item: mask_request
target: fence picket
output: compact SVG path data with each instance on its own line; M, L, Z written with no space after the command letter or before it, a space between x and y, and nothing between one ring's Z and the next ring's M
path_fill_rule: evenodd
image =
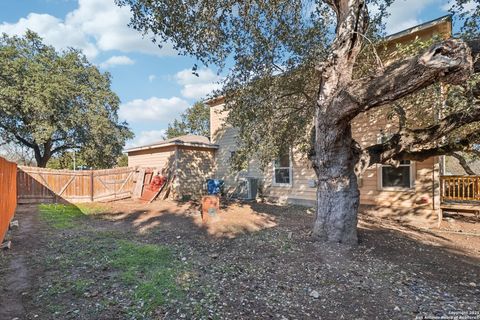
M18 169L18 199L20 203L30 203L53 202L59 198L71 202L81 202L106 201L115 199L124 198L131 196L133 185L133 176L134 168L121 168L102 170L87 170L83 171L59 170L20 166ZM105 181L109 181L109 185L105 185Z
M13 218L17 203L17 195L16 191L17 187L17 165L4 159L0 157L0 243L2 242L7 231L11 220Z

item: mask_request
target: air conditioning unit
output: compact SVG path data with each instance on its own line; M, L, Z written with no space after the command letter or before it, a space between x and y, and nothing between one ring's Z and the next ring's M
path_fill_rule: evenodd
M247 200L255 200L257 195L258 187L258 183L259 179L257 178L252 177L248 177L246 178L247 184Z
M255 200L257 195L259 183L259 179L254 177L246 177L240 179L239 184L238 192L237 194L238 198L245 200Z

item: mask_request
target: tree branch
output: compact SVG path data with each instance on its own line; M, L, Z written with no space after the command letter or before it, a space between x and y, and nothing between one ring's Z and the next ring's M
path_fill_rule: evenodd
M58 147L57 147L51 150L51 154L53 155L61 151L62 151L75 148L79 148L79 146L75 145L63 145Z
M480 106L477 106L476 108L453 113L440 120L438 123L425 128L417 129L409 131L415 138L415 144L419 144L427 142L435 141L449 134L455 130L459 128L468 124L476 122L480 122Z
M365 165L368 166L378 163L378 164L387 163L392 160L395 161L406 160L419 161L423 161L431 157L443 155L450 155L458 151L468 152L471 148L472 143L480 139L480 131L475 131L458 140L451 142L446 142L442 144L416 145L417 144L405 145L401 143L401 137L399 134L395 135L388 141L384 143L375 145L368 147L363 151L368 161Z
M0 128L4 129L7 133L11 134L21 143L28 147L33 149L36 147L38 147L38 145L34 143L29 141L22 137L18 134L13 132L11 132L10 128L9 128L4 125L3 126L0 122Z
M433 46L424 53L393 63L385 69L383 73L373 78L363 78L355 81L341 92L355 103L351 104L353 110L346 110L347 116L354 116L361 112L393 102L439 81L454 84L463 84L474 71L474 63L477 59L479 49L475 42L467 43L454 39L449 39ZM469 45L475 46L470 49Z
M470 47L472 52L473 60L474 66L473 64L473 69L475 73L479 73L480 71L480 39L475 39L467 41L468 46Z
M470 167L464 156L459 153L452 153L451 156L455 157L459 162L459 163L468 175L476 175L476 174Z

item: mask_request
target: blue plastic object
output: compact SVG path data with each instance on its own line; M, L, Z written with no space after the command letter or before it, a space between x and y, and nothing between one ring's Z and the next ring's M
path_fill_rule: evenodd
M217 179L207 179L207 193L210 195L216 195L221 193L223 188L224 182L223 180Z

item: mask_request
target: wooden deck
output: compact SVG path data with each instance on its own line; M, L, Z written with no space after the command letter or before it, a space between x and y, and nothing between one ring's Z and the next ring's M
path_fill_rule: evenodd
M479 211L480 213L480 203L468 203L448 202L444 202L446 203L441 203L440 207L442 210L449 211L465 211L474 212Z
M480 176L440 176L440 209L438 215L438 224L440 225L443 219L443 211L452 212L474 212L478 217L480 214Z

